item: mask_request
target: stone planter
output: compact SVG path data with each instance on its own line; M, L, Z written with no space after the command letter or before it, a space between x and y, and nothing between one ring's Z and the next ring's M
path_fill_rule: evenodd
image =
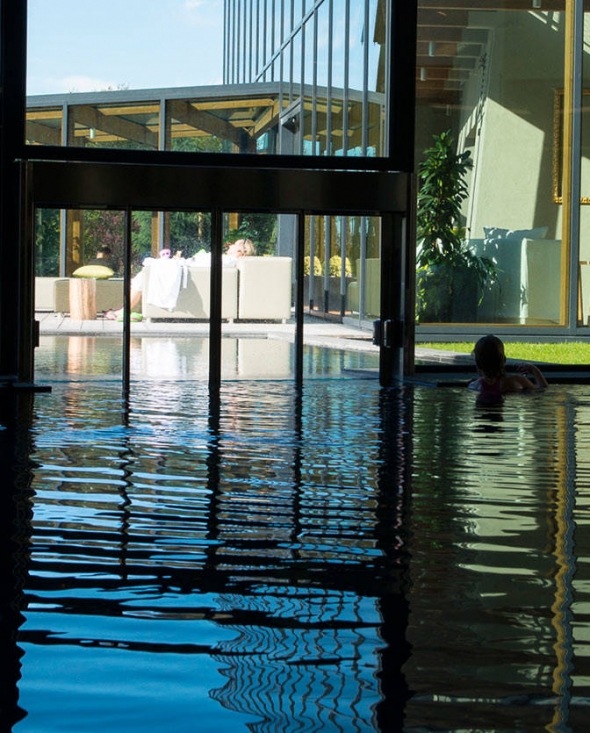
M329 284L327 310L334 312L340 312L341 308L341 298L340 289L341 277L329 277ZM323 276L314 276L314 306L321 310L325 310L325 293L324 289L325 283ZM309 276L304 276L304 305L306 308L309 304ZM354 280L348 276L345 280L345 292L347 292L349 283Z

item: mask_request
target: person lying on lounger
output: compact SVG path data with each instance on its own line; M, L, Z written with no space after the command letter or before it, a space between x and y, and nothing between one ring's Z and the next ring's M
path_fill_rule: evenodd
M223 265L235 265L239 258L246 256L252 256L256 254L255 244L249 239L239 239L232 243L227 245L226 253L223 256ZM130 284L130 306L131 310L130 319L133 321L141 321L143 316L139 313L133 312L133 308L138 305L141 300L144 287L144 273L143 269L133 277ZM109 310L104 313L104 317L109 320L123 321L123 307L119 308ZM192 261L197 262L207 257L207 264L210 264L210 253L199 254L192 258ZM166 248L160 251L159 256L161 258L170 259L171 255L170 249Z
M133 308L138 305L142 297L144 278L144 273L143 268L131 279L130 286L130 308L131 310L130 319L134 321L142 321L142 315L133 311ZM104 314L104 317L109 320L113 320L122 321L124 309L122 305L120 308L107 310ZM164 258L169 259L171 255L170 249L164 247L159 254L160 258Z

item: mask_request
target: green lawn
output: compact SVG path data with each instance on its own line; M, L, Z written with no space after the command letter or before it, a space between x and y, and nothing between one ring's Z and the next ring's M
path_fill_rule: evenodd
M508 358L537 362L543 362L565 364L590 364L590 342L583 341L556 343L526 343L505 341L505 351ZM447 350L462 353L472 353L474 343L459 342L455 343L432 342L426 343L418 342L416 348L425 348Z

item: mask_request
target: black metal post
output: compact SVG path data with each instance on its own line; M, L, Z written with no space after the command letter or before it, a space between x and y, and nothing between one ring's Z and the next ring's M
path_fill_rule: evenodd
M22 211L20 205L21 186L19 160L22 156L25 134L26 85L26 2L15 2L0 0L0 262L5 264L0 270L0 378L4 383L29 382L33 379L33 350L35 341L33 277L33 252L27 250L20 240Z
M222 292L222 210L217 208L212 211L211 246L211 278L210 301L209 346L209 385L210 397L218 397L221 384L221 340L222 336L221 321L222 310L221 306Z
M122 386L123 400L127 406L130 394L130 338L131 340L130 313L131 306L130 299L131 274L132 230L132 213L130 208L126 208L124 218L124 282L123 293L123 334L122 357Z
M304 335L303 331L304 325L303 321L304 315L303 298L304 300L304 262L305 240L305 215L300 212L297 216L297 243L295 255L295 269L296 277L295 300L295 319L296 323L295 330L295 382L297 386L301 386L303 381L303 343ZM310 263L310 285L312 280L313 263Z

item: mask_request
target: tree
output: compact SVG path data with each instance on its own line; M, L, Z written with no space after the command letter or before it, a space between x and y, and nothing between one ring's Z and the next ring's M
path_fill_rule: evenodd
M60 223L59 210L49 209L39 209L37 213L35 233L35 276L57 276L59 272L60 234Z
M246 238L250 239L255 243L257 255L274 254L276 250L277 232L277 216L274 214L268 214L264 213L258 214L252 214L245 214L242 216L238 227L234 228L229 231L229 240L234 241L237 239Z

